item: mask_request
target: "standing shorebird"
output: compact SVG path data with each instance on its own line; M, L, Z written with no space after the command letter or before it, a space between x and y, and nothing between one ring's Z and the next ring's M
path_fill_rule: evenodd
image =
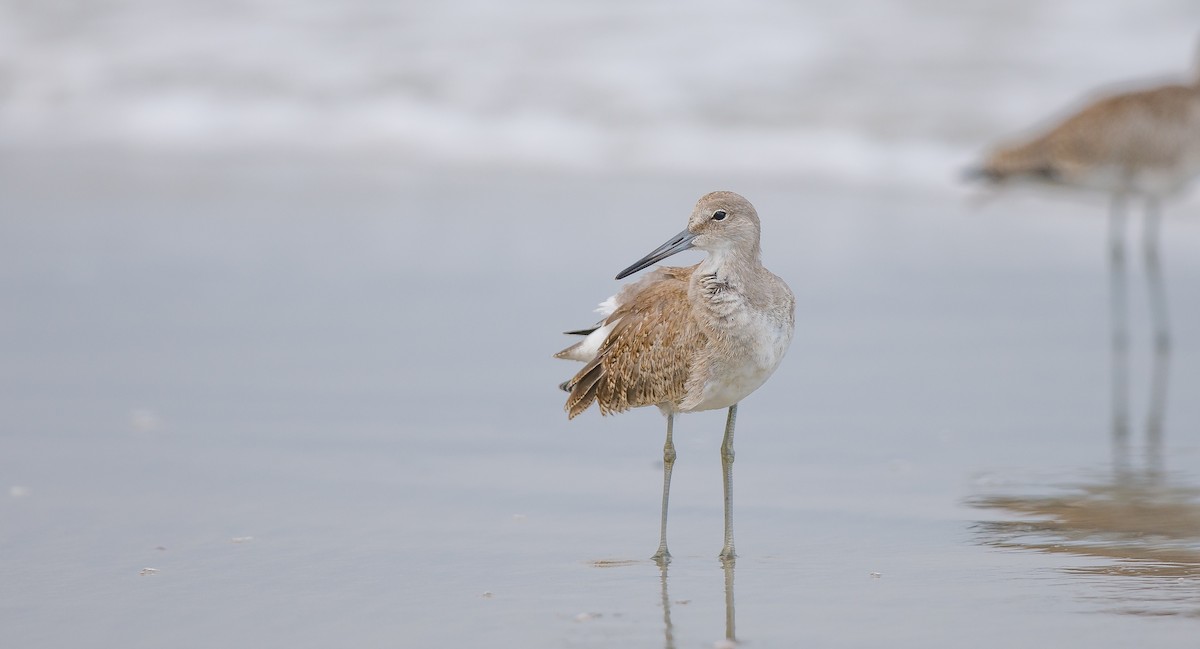
M603 319L592 328L568 333L583 335L583 340L557 353L555 357L586 362L584 368L560 387L569 393L565 410L572 419L596 402L604 415L644 406L656 405L667 417L660 538L655 560L664 565L671 558L666 543L667 514L671 474L676 455L671 433L675 414L729 408L721 451L724 483L724 545L719 557L728 561L735 558L732 523L732 489L733 437L738 403L763 384L781 363L794 331L794 296L784 281L764 268L760 259L760 221L753 204L734 192L720 191L704 195L694 207L685 230L615 276L619 280L679 252L695 247L709 254L703 261L691 267L659 267L640 280L626 286L599 306Z
M999 186L1018 184L1057 186L1103 192L1111 196L1109 244L1113 273L1124 274L1124 229L1126 206L1131 197L1144 200L1143 253L1148 278L1158 346L1168 346L1166 296L1162 289L1158 242L1161 200L1181 192L1200 172L1200 56L1190 85L1174 84L1114 95L1093 102L1035 138L996 148L981 165L968 171L968 177Z
M1182 191L1200 172L1200 50L1191 84L1174 84L1118 94L1095 101L1035 138L996 148L979 167L970 170L967 176L997 186L1017 184L1056 186L1101 192L1110 195L1109 240L1113 365L1114 441L1119 441L1127 435L1127 413L1128 335L1125 278L1125 212L1130 198L1144 201L1142 251L1155 336L1156 360L1164 361L1170 346L1168 307L1158 248L1161 201ZM1148 427L1153 430L1160 426L1152 421Z
M968 178L986 181L997 186L1018 184L1056 186L1103 192L1112 196L1114 217L1123 213L1125 201L1132 196L1146 199L1147 233L1152 235L1157 222L1159 201L1184 189L1200 172L1200 72L1198 68L1191 85L1175 84L1109 96L1091 103L1042 134L1030 139L998 147L990 153L982 164L968 171Z

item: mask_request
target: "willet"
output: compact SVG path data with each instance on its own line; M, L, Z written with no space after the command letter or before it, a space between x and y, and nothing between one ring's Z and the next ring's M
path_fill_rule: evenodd
M1167 304L1161 281L1158 239L1161 201L1183 190L1200 172L1200 49L1191 84L1173 84L1113 95L1094 101L1037 137L996 148L979 167L969 170L967 176L999 186L1014 184L1046 185L1103 192L1111 196L1109 249L1114 273L1124 273L1124 227L1126 204L1131 197L1144 199L1143 250L1158 345L1167 346Z
M732 490L733 438L738 403L764 383L780 364L790 343L794 327L794 297L786 283L762 266L760 258L760 221L753 204L734 192L720 191L702 196L690 215L687 228L616 276L619 280L690 247L709 253L703 261L691 267L660 267L603 302L598 310L604 318L592 328L567 333L583 335L583 340L557 353L555 357L586 362L585 367L560 387L570 393L565 408L571 419L595 403L605 415L643 406L657 406L667 418L660 540L654 559L664 565L671 558L666 543L667 515L671 474L676 455L672 439L674 414L728 408L728 416L721 448L724 488L725 538L720 557L728 561L735 557L732 522Z
M1182 191L1200 172L1200 49L1190 84L1172 84L1112 95L1094 101L1036 137L996 148L979 167L969 170L967 176L998 186L1018 184L1052 186L1106 193L1110 196L1109 239L1113 365L1114 443L1121 443L1127 432L1128 327L1127 323L1125 229L1127 205L1131 198L1144 200L1142 249L1157 355L1165 356L1170 345L1168 307L1158 243L1162 201Z

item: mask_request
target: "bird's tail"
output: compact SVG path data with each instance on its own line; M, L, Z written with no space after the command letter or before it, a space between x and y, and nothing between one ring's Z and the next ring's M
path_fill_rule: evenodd
M587 410L597 398L598 387L605 373L603 365L599 359L593 359L574 377L559 387L569 393L565 407L569 420Z

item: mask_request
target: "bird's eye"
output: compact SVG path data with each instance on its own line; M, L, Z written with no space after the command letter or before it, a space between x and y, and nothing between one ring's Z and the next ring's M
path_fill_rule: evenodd
M713 220L720 221L726 219L727 213L722 210L718 210L713 213L712 218Z

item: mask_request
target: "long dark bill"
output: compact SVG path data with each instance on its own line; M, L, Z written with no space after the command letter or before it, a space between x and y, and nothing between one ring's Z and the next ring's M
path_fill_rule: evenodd
M647 255L616 275L616 279L620 280L632 274L650 266L659 261L692 247L692 242L696 235L685 229Z
M1000 180L999 174L982 166L973 166L961 170L960 175L961 180L965 182L996 182Z

